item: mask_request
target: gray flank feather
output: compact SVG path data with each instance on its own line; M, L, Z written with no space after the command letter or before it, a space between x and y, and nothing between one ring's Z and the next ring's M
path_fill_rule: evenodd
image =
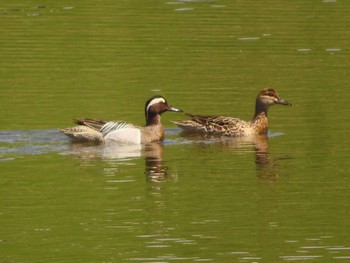
M111 121L109 123L108 121L105 125L104 124L100 130L100 132L106 135L111 132L117 130L123 129L126 128L132 127L134 126L126 122L122 121L114 122L115 121Z

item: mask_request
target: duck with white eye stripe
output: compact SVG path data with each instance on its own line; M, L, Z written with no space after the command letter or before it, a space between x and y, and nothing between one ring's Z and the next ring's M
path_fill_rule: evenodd
M160 96L155 96L149 99L148 99L145 105L145 111L146 125L143 127L138 126L122 121L107 121L84 118L75 120L75 123L80 124L77 126L59 130L75 141L80 142L109 143L112 142L123 144L145 144L158 141L163 141L164 137L164 128L161 122L161 114L167 111L178 112L182 112L182 110L173 107L169 105L164 97Z

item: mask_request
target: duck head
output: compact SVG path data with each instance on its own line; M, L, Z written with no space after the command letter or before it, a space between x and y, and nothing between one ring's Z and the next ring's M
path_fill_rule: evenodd
M155 124L159 123L160 121L160 115L165 112L167 111L178 112L184 112L180 109L175 108L168 104L168 103L164 97L157 95L158 96L154 96L147 100L147 101L145 105L145 111L146 125Z
M267 112L269 107L276 104L291 106L292 104L287 101L283 100L274 89L270 88L266 88L259 92L257 96L256 101L256 107L255 116L256 116L262 112L264 112L267 117Z

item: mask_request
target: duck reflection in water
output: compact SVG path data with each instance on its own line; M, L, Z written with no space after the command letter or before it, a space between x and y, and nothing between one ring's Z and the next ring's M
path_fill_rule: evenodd
M268 148L268 136L266 135L260 135L262 136L257 136L254 140L254 144L253 144L255 156L255 160L257 172L257 176L261 178L273 179L278 177L278 174L276 170L276 163L273 157L269 155Z
M212 135L195 133L187 131L181 133L182 137L193 142L204 144L208 146L218 146L234 150L234 151L247 153L247 150L252 150L255 156L256 171L257 177L264 179L271 180L275 179L279 177L277 170L277 158L272 157L268 150L269 144L269 137L274 137L278 134L260 135L253 136L235 137L224 137L217 135Z
M141 145L99 145L88 143L73 143L70 144L70 153L79 157L82 161L82 165L89 166L93 160L102 160L110 165L104 171L110 175L118 173L120 165L133 163L134 160L144 157L145 159L145 173L147 182L153 182L157 183L166 181L168 176L168 166L165 165L162 159L164 146L163 143L158 142Z
M151 143L145 145L145 174L148 182L159 183L164 182L167 180L168 176L168 166L165 165L164 161L162 161L163 151L163 144L159 143Z

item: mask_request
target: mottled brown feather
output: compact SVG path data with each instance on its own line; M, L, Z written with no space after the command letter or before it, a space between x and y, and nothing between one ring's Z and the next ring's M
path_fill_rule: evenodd
M231 137L259 134L266 134L268 129L268 124L267 112L269 107L275 104L292 105L280 98L275 90L270 88L262 90L257 96L256 101L255 113L253 119L249 122L236 118L225 116L213 116L197 115L188 113L186 114L192 118L188 120L178 121L174 122L176 125L185 130L198 132L212 134L216 134L226 136L233 136Z

